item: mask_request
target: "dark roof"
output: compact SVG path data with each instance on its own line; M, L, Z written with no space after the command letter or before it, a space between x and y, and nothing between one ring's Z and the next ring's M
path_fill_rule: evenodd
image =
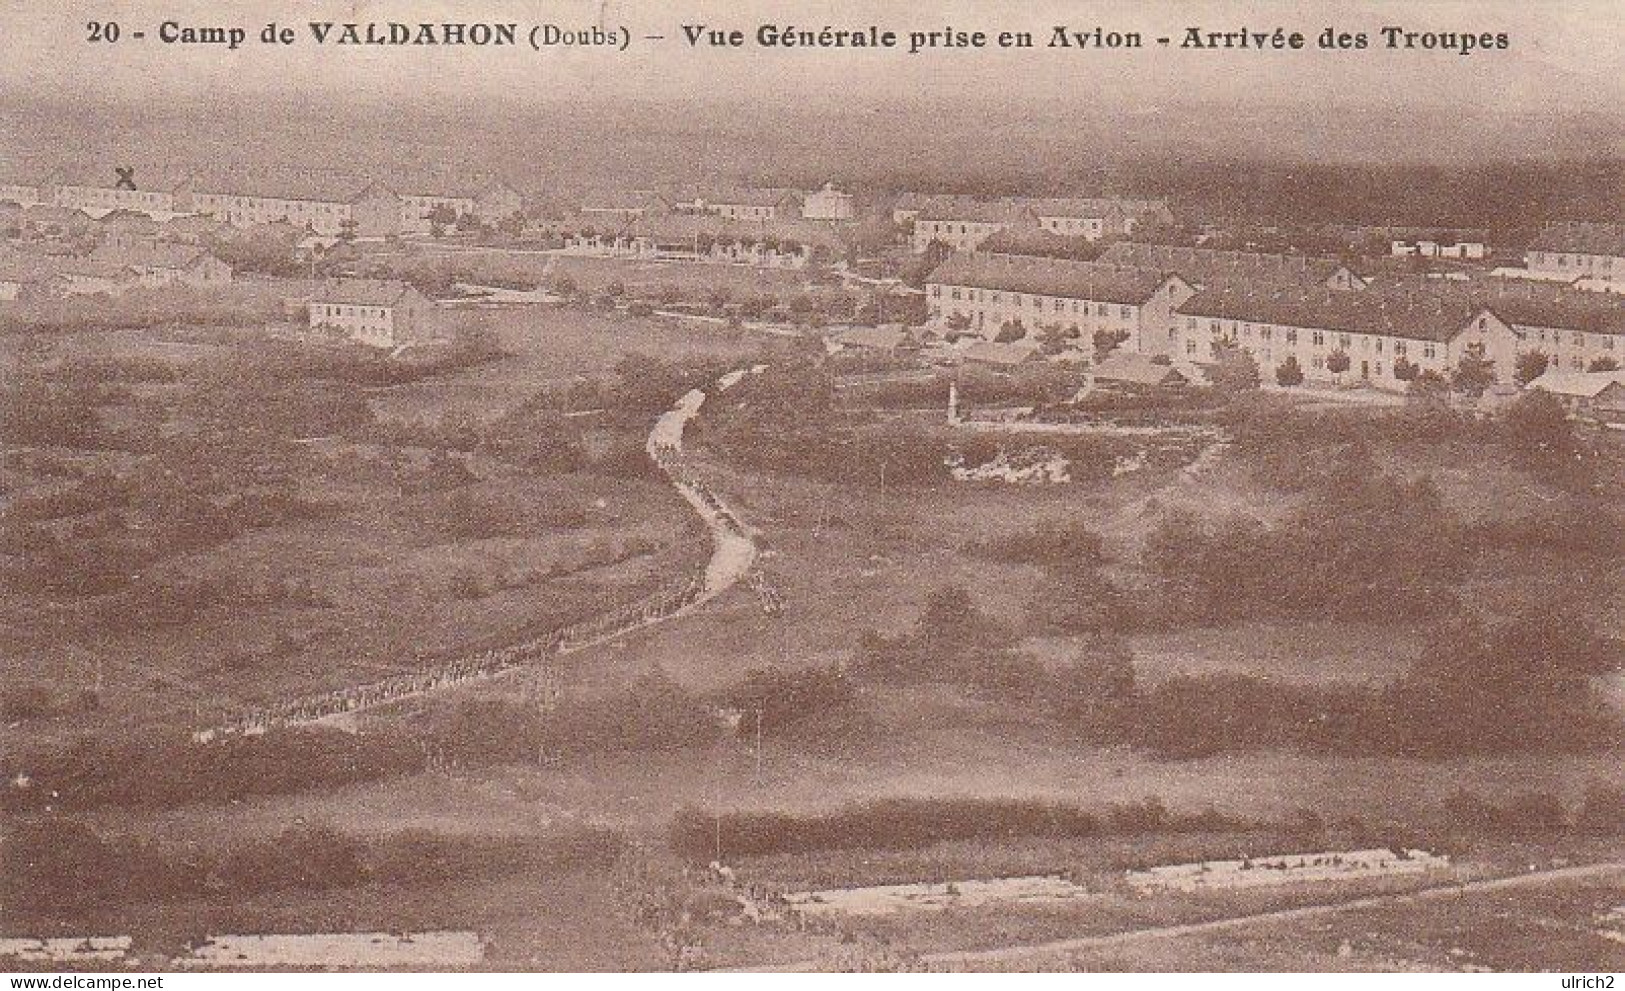
M1551 222L1544 226L1531 245L1531 250L1564 252L1621 257L1625 257L1625 224L1585 222Z
M1019 223L1031 223L1035 218L1025 205L1017 201L1007 200L994 200L986 201L957 198L932 201L920 208L917 219L927 221L947 221L1010 224Z
M308 169L279 171L258 171L228 174L213 174L194 178L189 185L192 190L200 193L286 200L345 203L354 202L378 183L368 177L329 169Z
M1194 284L1207 288L1218 288L1262 282L1279 283L1323 283L1346 266L1335 259L1293 255L1205 249L1123 241L1111 245L1101 256L1102 261L1116 264L1149 267L1176 272Z
M136 241L123 244L104 244L93 250L87 258L95 264L108 266L185 269L206 258L208 253L201 248L165 242Z
M992 289L1046 296L1138 305L1147 301L1170 277L1157 269L1130 267L1091 262L978 253L951 256L926 278L929 283Z
M1064 236L1035 225L1025 224L1007 227L995 232L980 243L976 250L982 253L1015 255L1082 260L1096 260L1101 253L1101 248L1083 236Z
M1161 214L1168 212L1166 201L1158 199L1136 199L1116 197L1062 197L1024 200L1025 204L1036 216L1048 217L1101 218L1120 216L1139 216L1152 213Z
M963 360L1000 365L1019 365L1032 360L1041 354L1041 345L1035 341L1028 339L1010 342L976 341L963 351Z
M1172 382L1194 382L1193 372L1175 367L1171 362L1158 362L1151 356L1133 352L1119 351L1108 356L1093 367L1091 373L1095 378L1144 385L1160 385Z
M1175 309L1180 316L1262 323L1283 326L1444 342L1454 338L1484 306L1467 295L1434 290L1391 292L1371 290L1351 292L1318 287L1303 286L1262 290L1231 288L1202 290Z
M344 279L328 283L311 295L311 303L380 306L397 306L409 297L419 295L411 285L403 282L391 280Z

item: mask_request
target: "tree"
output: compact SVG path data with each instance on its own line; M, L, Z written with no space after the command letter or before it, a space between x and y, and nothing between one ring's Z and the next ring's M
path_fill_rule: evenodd
M1587 371L1592 372L1600 372L1615 371L1620 369L1620 364L1614 357L1602 356L1592 360L1587 367Z
M1549 368L1550 360L1546 354L1540 351L1530 351L1518 354L1515 361L1514 381L1521 387L1527 386L1531 382L1541 376Z
M1339 349L1332 352L1327 356L1325 364L1326 369L1339 379L1342 373L1347 372L1351 365L1351 359L1347 353Z
M438 238L442 236L446 229L456 224L458 217L456 211L449 204L441 203L431 209L427 215L430 225L431 236Z
M1216 363L1210 374L1211 383L1222 391L1234 393L1257 390L1261 383L1261 373L1257 362L1251 353L1233 344L1215 344L1213 349Z
M948 318L945 325L948 330L953 333L962 333L970 329L971 321L969 316L961 313L956 313Z
M349 244L356 239L358 231L358 223L352 218L346 218L340 222L339 231L337 235L338 241L343 244Z
M1409 383L1416 379L1420 371L1419 367L1402 354L1393 362L1393 374L1396 380Z
M1126 342L1130 336L1127 331L1113 331L1102 329L1096 331L1093 335L1094 357L1096 362L1101 361L1120 345Z
M1304 380L1304 374L1295 356L1289 356L1276 368L1275 375L1278 384L1284 387L1291 387L1301 385ZM1396 375L1399 373L1396 365Z
M998 343L1009 343L1022 340L1026 335L1026 329L1021 320L1017 319L1004 322L993 340Z
M1439 372L1432 370L1424 370L1414 375L1407 387L1407 397L1416 402L1432 405L1443 405L1449 392L1449 382Z
M1040 326L1039 335L1045 354L1050 355L1058 354L1065 350L1068 342L1078 336L1078 331L1074 328L1069 328L1057 323Z
M1481 354L1470 349L1462 354L1457 366L1452 372L1450 383L1453 390L1475 398L1496 382L1494 364Z

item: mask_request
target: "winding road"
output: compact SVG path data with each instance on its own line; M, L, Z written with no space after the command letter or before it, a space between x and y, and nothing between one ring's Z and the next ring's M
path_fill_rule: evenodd
M195 731L191 739L202 744L230 735L254 735L275 727L323 725L352 730L357 713L476 681L504 676L544 658L582 650L687 614L730 588L749 574L758 556L754 534L724 502L688 471L682 461L684 430L705 403L707 392L695 388L680 398L672 409L658 417L647 439L646 451L706 525L713 548L702 575L690 578L675 574L660 588L637 601L578 624L501 648L488 650L381 681L286 700L245 712L229 723ZM760 365L727 373L712 387L719 392L764 369Z

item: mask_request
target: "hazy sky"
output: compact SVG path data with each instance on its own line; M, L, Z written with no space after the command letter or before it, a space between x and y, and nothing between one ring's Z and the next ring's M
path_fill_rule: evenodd
M1205 2L905 2L901 0L667 0L660 2L553 0L302 0L298 2L194 0L0 0L0 31L9 53L0 63L0 92L115 94L134 99L280 92L306 94L331 92L438 102L489 96L554 99L579 94L689 99L722 96L790 99L817 105L903 96L990 95L1124 112L1199 100L1323 113L1345 106L1427 104L1484 112L1621 114L1625 104L1625 2L1616 0L1407 0L1403 2ZM681 38L684 23L741 29L750 37L758 24L888 28L903 32L946 28L1033 31L1041 47L1053 25L1143 32L1148 47L1140 51L939 51L911 57L902 51L693 50ZM632 50L356 48L315 45L307 21L497 21L587 27L601 19L633 31ZM1279 25L1309 36L1305 52L1183 51L1157 46L1156 36L1181 37L1185 28L1270 30ZM1378 29L1387 24L1418 31L1506 32L1511 48L1465 56L1441 52L1384 50ZM157 36L164 19L192 26L241 26L252 39L242 50L162 43ZM1368 33L1372 48L1354 53L1315 50L1314 38L1327 27ZM297 28L298 42L287 48L260 45L256 35L272 20ZM88 21L118 21L123 37L113 44L86 41ZM644 41L643 34L665 34L664 42Z

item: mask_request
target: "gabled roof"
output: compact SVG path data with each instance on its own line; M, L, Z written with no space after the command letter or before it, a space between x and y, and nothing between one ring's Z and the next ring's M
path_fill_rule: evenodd
M927 283L990 289L1045 296L1142 306L1172 277L1156 269L1121 266L1095 262L977 253L951 256L927 277Z
M1010 224L1034 222L1035 217L1025 205L1011 200L976 200L960 198L951 198L933 201L920 208L917 219L923 221L942 221Z
M1564 252L1621 257L1625 257L1625 224L1585 222L1551 222L1544 226L1531 245L1531 250Z
M208 258L208 252L201 248L165 242L137 241L125 244L106 244L96 247L87 258L92 264L111 268L126 268L133 267L184 270Z
M1178 382L1189 383L1201 381L1201 373L1188 364L1165 361L1159 362L1151 356L1135 352L1117 350L1092 367L1091 373L1095 378L1151 386L1171 384Z
M49 173L44 184L107 189L117 188L122 178L119 168L134 167L131 176L137 191L171 193L191 178L191 170L180 167L161 164L153 165L112 159L104 165L79 165L59 168Z
M1625 388L1625 370L1589 372L1550 369L1529 383L1528 388L1540 390L1555 394L1579 398L1594 398L1613 385L1618 384Z
M964 360L999 365L1018 365L1028 362L1040 353L1041 345L1030 338L1011 342L977 341L965 349L963 353Z
M92 220L87 214L78 209L45 204L26 205L22 214L23 219L28 222L83 223L89 224Z
M1565 285L1528 280L1491 277L1466 281L1444 281L1432 279L1396 278L1377 280L1365 292L1386 295L1410 294L1422 297L1463 301L1469 305L1489 308L1505 321L1515 326L1625 335L1625 298L1616 295L1584 291Z
M1448 342L1467 327L1470 321L1488 308L1463 294L1437 291L1428 292L1340 291L1316 285L1258 290L1235 288L1202 290L1175 309L1177 316L1227 320L1440 342Z
M343 279L327 283L312 294L310 301L317 304L357 305L387 307L423 300L422 295L412 286L404 282L392 280Z
M726 205L776 207L799 201L799 195L796 191L785 189L718 187L700 188L687 187L674 190L666 199L679 204L699 202L712 207Z
M1103 249L1082 235L1068 236L1058 234L1033 224L1011 225L993 233L975 249L980 253L1085 260L1096 260Z
M1347 267L1335 259L1294 255L1205 249L1123 241L1110 245L1101 257L1102 262L1150 267L1176 272L1194 284L1206 288L1221 288L1250 283L1323 283Z
M191 190L200 193L272 199L339 203L353 203L375 189L390 193L388 187L368 177L329 169L259 171L198 176L189 183Z

